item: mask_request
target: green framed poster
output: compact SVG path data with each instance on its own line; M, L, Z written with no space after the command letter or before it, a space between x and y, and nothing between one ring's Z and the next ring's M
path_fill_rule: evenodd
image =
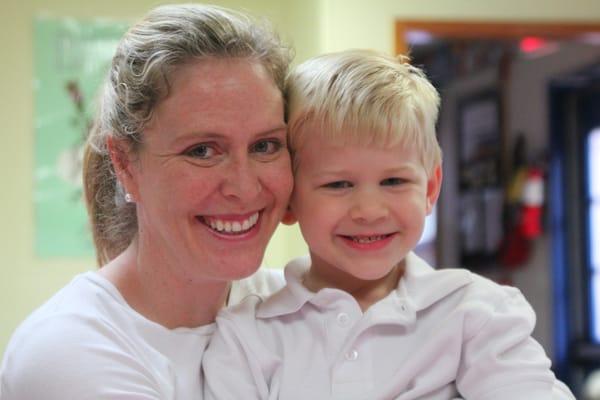
M93 255L92 242L82 195L81 166L84 141L93 118L97 93L109 67L112 56L120 38L129 26L125 21L96 20L79 20L68 18L36 18L34 25L34 114L35 155L34 178L35 236L35 254L40 257L84 257Z

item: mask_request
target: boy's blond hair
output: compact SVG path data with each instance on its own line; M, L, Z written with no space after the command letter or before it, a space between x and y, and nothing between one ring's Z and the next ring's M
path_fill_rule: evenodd
M435 128L440 101L439 94L420 69L409 64L408 58L401 56L394 58L378 52L366 50L349 50L341 52L327 54L313 58L296 67L289 77L286 86L289 145L293 156L301 147L306 135L317 134L324 138L341 143L372 144L384 146L401 143L414 147L420 154L424 166L429 174L441 163L441 150L436 137ZM298 165L294 156L294 168Z

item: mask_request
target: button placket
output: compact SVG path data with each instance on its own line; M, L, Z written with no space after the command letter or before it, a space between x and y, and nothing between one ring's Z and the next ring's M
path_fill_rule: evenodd
M348 340L350 340L357 320L360 316L350 307L341 307L336 307L338 308L329 316L327 323L328 348L333 352L338 354L339 367L347 362L346 353L352 349L347 346Z
M357 379L361 377L363 369L360 364L361 359L357 339L360 334L359 330L365 321L363 320L364 314L354 299L349 299L349 301L339 304L329 317L327 323L329 330L330 340L336 344L330 347L331 351L336 351L337 355L332 370L332 383L336 390L346 390L349 384L351 387Z

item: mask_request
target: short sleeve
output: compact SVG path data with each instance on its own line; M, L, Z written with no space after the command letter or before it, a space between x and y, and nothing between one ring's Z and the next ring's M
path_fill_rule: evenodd
M520 292L515 288L498 288L498 295L491 300L480 302L469 311L467 318L482 322L465 338L461 364L457 378L457 387L462 396L467 399L492 400L503 400L507 399L518 400L571 400L575 399L568 389L556 379L550 368L551 363L542 347L531 336L535 323L535 313Z
M125 337L119 337L118 333L100 321L82 318L76 319L56 316L51 319L39 320L21 327L17 332L6 351L0 377L0 391L2 400L24 400L105 399L142 400L172 399L172 395L164 392L150 371L128 345Z

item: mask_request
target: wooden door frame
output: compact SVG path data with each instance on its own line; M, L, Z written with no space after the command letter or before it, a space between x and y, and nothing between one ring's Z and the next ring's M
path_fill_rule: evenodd
M398 19L395 23L395 46L396 54L407 54L409 49L406 40L406 34L412 30L424 31L438 37L464 39L516 39L526 36L536 36L554 39L569 39L589 33L600 33L600 23L579 23L558 21L554 22L534 22L530 23L510 21L463 21L419 20L404 20Z

